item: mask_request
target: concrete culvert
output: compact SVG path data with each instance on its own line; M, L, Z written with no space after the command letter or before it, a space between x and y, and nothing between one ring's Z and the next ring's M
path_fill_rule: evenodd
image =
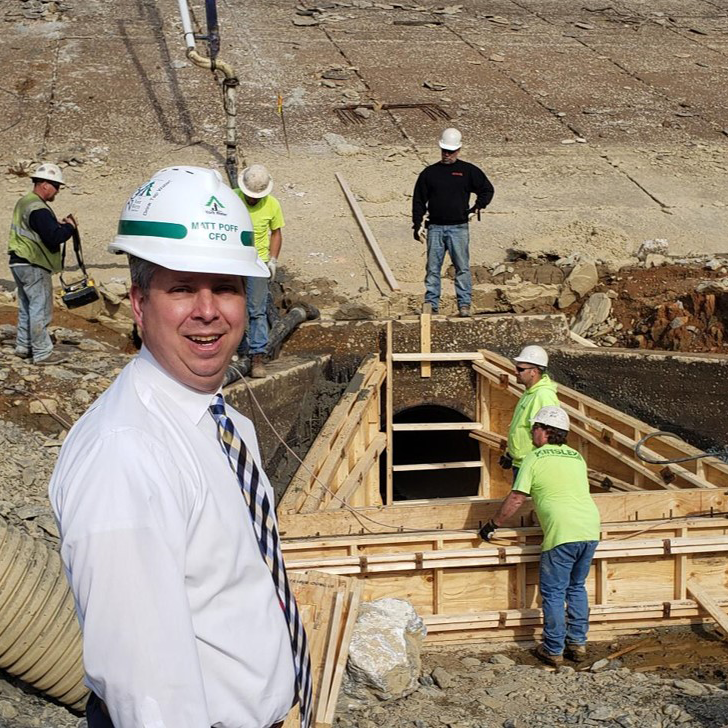
M393 462L394 466L427 463L464 462L479 461L480 455L478 443L470 437L467 430L419 430L415 431L395 431L393 438ZM406 500L471 496L479 494L480 469L471 467L440 470L419 470L395 472L393 478L394 500ZM394 415L393 424L472 422L469 418L453 408L434 404L424 404L402 410ZM381 482L385 482L386 478L382 477Z
M74 709L83 709L89 691L83 683L82 648L81 637L72 596L68 587L60 556L46 544L7 524L4 519L0 518L0 668Z

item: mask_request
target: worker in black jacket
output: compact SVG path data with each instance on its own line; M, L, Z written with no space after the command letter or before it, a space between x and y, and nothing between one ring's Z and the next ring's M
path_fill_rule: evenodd
M472 164L458 159L462 144L462 135L457 129L447 128L442 134L439 144L441 151L441 161L425 168L418 177L413 194L412 218L415 240L420 241L420 231L424 216L428 213L427 232L427 261L425 283L425 304L430 304L434 314L438 312L441 287L441 271L446 251L448 252L455 268L455 286L459 315L463 317L470 316L472 284L469 262L469 215L485 208L491 202L495 189L482 170ZM470 206L470 193L476 194L475 204Z

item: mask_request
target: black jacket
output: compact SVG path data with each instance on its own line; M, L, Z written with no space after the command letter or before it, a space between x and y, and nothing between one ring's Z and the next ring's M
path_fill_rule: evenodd
M435 163L425 168L418 177L413 194L412 213L413 228L418 231L425 213L429 212L429 224L450 225L467 223L470 206L470 193L477 195L473 209L483 209L490 203L494 195L494 188L484 173L475 165L458 159L453 164Z

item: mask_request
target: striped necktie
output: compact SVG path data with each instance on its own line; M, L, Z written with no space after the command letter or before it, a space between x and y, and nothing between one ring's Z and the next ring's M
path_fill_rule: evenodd
M269 569L285 616L290 634L301 723L301 728L310 728L312 713L312 680L310 659L306 635L295 598L290 588L283 560L277 526L273 517L273 506L260 479L260 471L225 411L225 403L221 394L217 394L209 409L217 425L218 437L232 467L238 478L239 484L249 509L261 554Z

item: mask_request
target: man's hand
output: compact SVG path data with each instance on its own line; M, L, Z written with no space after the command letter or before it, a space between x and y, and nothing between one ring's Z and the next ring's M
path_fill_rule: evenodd
M483 541L489 542L492 538L497 526L491 518L480 530L479 535Z
M75 228L79 227L78 226L75 216L73 214L69 214L67 217L63 218L62 223L71 225Z
M270 274L270 278L272 281L275 277L278 263L277 258L271 256L266 264L269 270Z
M504 453L499 459L499 466L503 469L507 470L512 469L513 465L513 460L509 453Z
M422 242L420 236L419 231L416 227L414 230L413 228L413 237L416 242Z

